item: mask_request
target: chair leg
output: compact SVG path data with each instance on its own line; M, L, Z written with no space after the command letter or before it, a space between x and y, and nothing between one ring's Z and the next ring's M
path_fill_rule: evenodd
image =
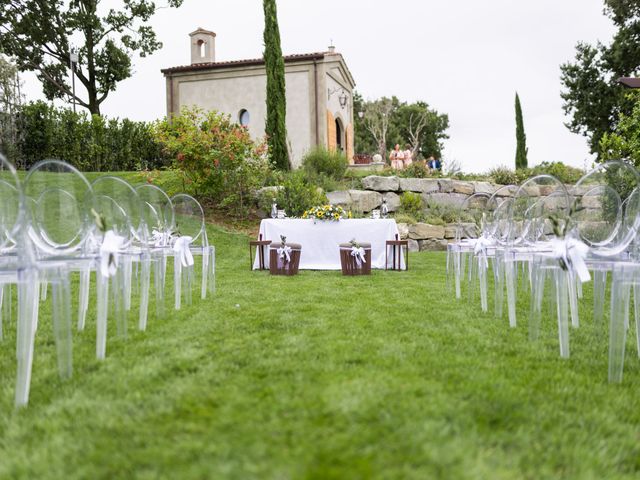
M107 324L109 295L109 279L104 277L98 270L96 277L97 299L96 341L96 357L100 360L105 359L106 353Z
M569 321L569 313L567 283L567 273L558 267L555 272L556 307L557 309L558 331L560 348L560 354L562 358L569 358L569 331L568 327Z
M144 331L146 330L148 315L148 311L150 288L150 269L151 271L150 259L146 254L141 261L141 275L140 298L139 327L138 325L139 330Z
M630 283L623 278L616 278L616 274L614 271L612 280L611 297L610 332L609 351L609 360L608 381L614 383L621 383L623 376L623 371L627 328L625 324L628 318L630 290ZM624 272L620 272L618 277L624 277Z
M83 331L85 327L87 311L89 302L90 276L91 273L90 268L84 268L80 272L79 298L78 315L78 326L77 324L78 331Z
M27 405L29 400L30 385L34 352L34 346L35 332L39 307L39 286L36 272L22 272L18 280L18 313L17 336L17 369L15 399L15 405L19 407Z
M52 306L54 335L57 353L57 358L59 373L61 378L71 378L72 374L72 361L71 306L70 289L68 272L63 272L58 274L58 278L52 281Z

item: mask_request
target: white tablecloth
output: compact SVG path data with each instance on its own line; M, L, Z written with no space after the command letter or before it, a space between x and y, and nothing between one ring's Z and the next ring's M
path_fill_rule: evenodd
M346 243L355 238L359 242L371 242L372 268L385 269L385 249L387 240L394 240L399 232L395 219L344 219L336 222L332 221L315 221L308 219L266 219L261 221L260 230L263 240L270 240L275 244L280 244L280 235L284 235L288 243L298 243L302 245L300 264L299 269L326 270L341 270L341 265L338 244ZM253 267L259 269L259 258L257 254ZM392 251L390 247L388 256L390 264L392 260ZM269 262L268 250L265 258L267 266ZM406 267L402 258L402 269Z

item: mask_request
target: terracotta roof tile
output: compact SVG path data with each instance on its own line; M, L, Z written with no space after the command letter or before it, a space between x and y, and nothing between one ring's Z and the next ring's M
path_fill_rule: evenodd
M216 62L210 62L166 68L161 70L162 74L193 71L218 69L227 67L246 66L260 65L264 64L264 58L256 58L254 59L250 59ZM315 52L313 53L288 55L284 56L285 63L309 60L317 60L324 59L326 55L335 55L327 52Z

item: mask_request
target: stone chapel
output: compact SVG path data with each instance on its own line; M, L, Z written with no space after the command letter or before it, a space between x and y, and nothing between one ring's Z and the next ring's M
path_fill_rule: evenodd
M300 166L304 154L315 146L322 146L331 150L340 149L353 162L354 145L353 126L353 91L355 83L342 55L331 46L328 51L284 56L287 110L286 123L293 167ZM166 82L167 115L177 114L183 106L197 106L207 110L216 110L230 115L232 119L247 127L253 137L258 138L264 135L266 116L266 72L263 58L216 62L214 32L199 28L190 34L191 64L162 69Z

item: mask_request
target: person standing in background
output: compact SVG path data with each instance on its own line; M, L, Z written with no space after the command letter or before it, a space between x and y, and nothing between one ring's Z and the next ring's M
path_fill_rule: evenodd
M390 158L391 168L395 170L402 170L404 167L404 152L400 150L399 144L396 144L394 150L391 151Z
M406 168L410 166L413 162L412 155L413 157L411 148L409 144L407 144L404 153L404 168Z

